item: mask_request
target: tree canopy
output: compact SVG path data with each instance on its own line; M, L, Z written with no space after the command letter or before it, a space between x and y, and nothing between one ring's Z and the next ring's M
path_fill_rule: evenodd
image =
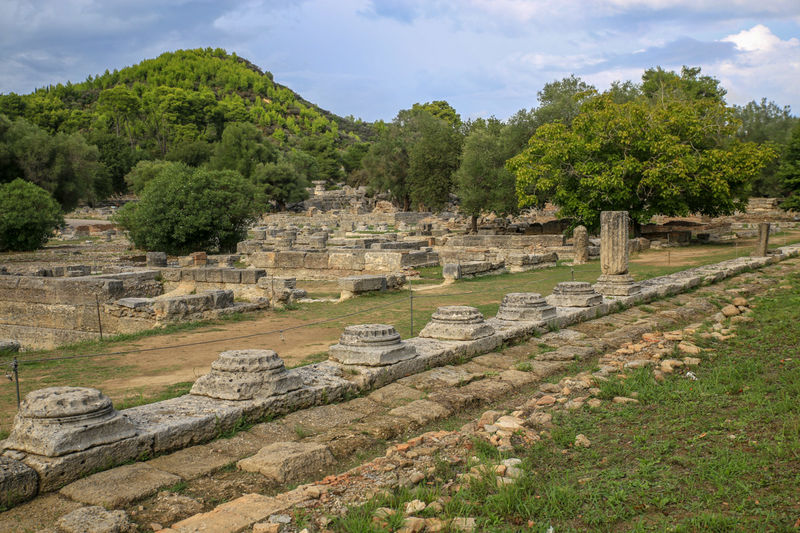
M732 110L716 97L686 98L684 94L664 91L655 98L646 96L617 104L611 94L598 95L584 103L570 128L560 123L546 124L538 128L524 152L509 160L508 168L515 173L520 206L537 205L548 199L558 205L560 215L592 228L598 227L600 210L628 210L636 223L645 223L654 215L683 216L693 213L715 216L732 213L745 207L751 183L762 167L776 155L770 147L740 141L734 137L738 126Z
M54 230L63 224L61 210L57 202L42 188L21 179L16 179L8 183L0 184L0 251L25 251L34 250L44 245L52 235Z

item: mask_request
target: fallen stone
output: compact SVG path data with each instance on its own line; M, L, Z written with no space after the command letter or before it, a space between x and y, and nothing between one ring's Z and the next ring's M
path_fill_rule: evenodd
M405 508L405 512L406 516L411 515L418 513L422 511L426 508L426 503L420 500L416 499L410 501L406 503Z
M317 474L333 464L335 460L328 448L322 444L310 442L278 442L264 447L254 456L240 460L237 464L238 469L250 472L258 472L268 478L280 483L298 480Z
M109 511L99 506L81 507L61 517L56 524L60 533L134 533L138 530L128 519L127 515L123 510Z
M696 366L700 364L702 359L690 357L684 357L683 360L684 364L688 366Z
M38 488L38 477L35 471L23 463L7 457L0 457L0 505L10 507L19 502L28 500L32 498L36 495Z
M465 518L459 517L460 518L455 518L451 521L450 526L453 530L457 531L461 531L466 533L470 533L474 531L476 526L476 522L475 518L469 517Z
M737 297L732 300L732 305L734 305L738 307L743 306L748 306L748 300L742 297Z
M412 420L421 425L427 424L429 422L449 416L451 412L448 408L438 403L428 400L420 399L403 406L397 407L388 412L389 415L407 418Z
M618 396L617 396L612 399L613 403L620 404L635 404L640 402L637 399L633 398Z
M699 354L702 350L701 348L687 341L683 341L679 343L678 348L681 351L693 355Z
M575 447L579 447L588 448L592 445L590 441L586 436L582 434L577 434L579 435L576 435L574 443Z
M740 310L734 305L727 305L721 309L721 313L726 317L732 317L740 314Z

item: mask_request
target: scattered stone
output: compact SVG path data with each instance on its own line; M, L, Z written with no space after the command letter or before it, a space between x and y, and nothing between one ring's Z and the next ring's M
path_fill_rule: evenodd
M742 297L737 297L732 300L732 304L738 307L744 306L748 306L748 300Z
M280 483L309 477L322 471L335 462L333 456L326 446L318 443L308 442L277 442L264 447L254 456L240 460L237 464L239 469L250 472L258 472L268 478Z
M252 533L280 533L282 525L279 523L260 522L253 525Z
M77 509L63 516L58 520L57 525L60 533L135 533L137 529L128 519L127 514L123 511L109 511L99 506L91 506Z
M683 360L684 364L688 366L696 366L700 364L702 359L690 357L684 357Z
M426 503L417 499L415 499L410 501L405 504L405 512L406 516L413 515L422 511L426 509Z
M740 310L734 305L727 305L721 309L721 313L726 317L732 317L740 314Z
M683 352L693 355L699 354L702 350L701 348L688 341L683 341L678 344L678 349Z
M640 402L637 399L628 397L616 396L615 396L612 401L617 404L635 404Z
M586 403L590 408L597 408L601 406L603 401L597 398L591 398L593 399L589 399Z
M552 405L556 403L556 398L552 396L548 395L545 395L540 398L536 401L536 405L539 406L548 406Z
M180 477L157 469L145 463L134 463L98 473L76 481L60 489L61 494L74 500L91 505L99 505L109 508L119 507L153 494L162 488L177 484L181 481Z
M459 517L452 520L450 524L451 528L456 531L461 531L465 533L470 533L474 531L476 526L476 522L475 518L470 517L464 518Z
M577 436L576 434L574 445L577 447L590 448L591 444L590 440L583 434L578 434Z

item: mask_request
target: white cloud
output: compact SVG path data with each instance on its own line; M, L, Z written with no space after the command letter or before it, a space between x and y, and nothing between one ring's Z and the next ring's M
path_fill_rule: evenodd
M772 33L770 29L762 24L758 24L749 30L744 30L736 34L725 37L722 41L735 43L737 50L748 52L770 52L779 49L797 47L800 42L796 37L783 42L779 37Z

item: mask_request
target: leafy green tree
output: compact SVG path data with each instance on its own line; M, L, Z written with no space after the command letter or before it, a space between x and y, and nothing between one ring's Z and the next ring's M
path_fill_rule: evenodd
M147 185L164 171L168 171L172 173L184 172L188 171L187 165L181 162L158 160L142 160L137 163L125 177L125 182L134 194L141 195Z
M284 210L288 204L300 202L308 196L307 188L309 184L305 177L302 167L299 169L292 164L292 159L283 155L276 163L266 163L258 165L253 176L255 183L263 189L266 199L274 203L278 211Z
M250 178L259 163L275 162L277 158L277 149L266 139L258 128L251 123L235 122L227 125L223 133L221 142L215 146L214 152L209 162L209 167L218 170L233 170L237 171L246 178Z
M247 228L264 206L262 196L252 182L244 178L236 171L215 171L204 169L194 169L178 164L164 168L144 189L139 202L126 204L117 214L116 219L129 233L131 239L137 248L150 251L162 251L172 254L184 254L199 250L226 252L235 250L237 242L245 238Z
M683 66L679 75L673 71L665 71L660 66L645 71L642 77L641 92L650 99L667 99L671 98L686 99L694 101L700 99L712 99L722 104L727 91L720 85L720 81L713 77L700 75L701 67L689 67Z
M45 244L56 228L64 223L59 205L45 190L31 183L18 178L8 183L0 184L0 251L26 251L38 249Z
M174 145L167 154L165 159L172 161L181 162L189 166L197 167L209 161L214 151L214 146L210 143L201 139L190 141L185 140Z
M462 122L460 115L456 111L447 101L442 100L440 101L434 101L423 104L416 103L412 107L412 111L422 110L427 112L437 118L446 122L456 129L461 128Z
M776 103L763 98L760 102L752 101L744 106L734 106L735 114L741 122L741 126L737 132L737 136L740 140L763 144L768 142L778 153L783 153L791 139L793 127L798 123L798 118L792 117L789 106L781 108ZM754 182L752 192L753 196L765 196L774 197L782 195L784 191L782 180L778 175L778 167L782 160L777 158L764 167Z
M497 120L492 118L487 121L478 121L472 128L465 140L460 167L455 175L456 193L460 200L460 211L471 216L472 231L477 232L477 217L484 212L493 212L501 216L516 212L517 204L515 189L515 176L504 167L504 162L516 152L509 152L505 149L501 133L505 127Z
M542 90L537 93L538 99L540 105L536 111L536 116L540 124L559 122L569 127L579 112L582 104L596 94L596 88L573 75L559 81L555 81L545 84Z
M800 123L798 123L792 132L791 140L783 154L778 172L778 177L789 196L783 203L781 207L788 210L800 211Z
M97 106L99 111L106 113L110 116L113 122L116 136L118 137L125 133L132 147L133 145L133 128L132 123L136 118L141 106L141 102L139 96L125 85L119 85L101 92L98 98L98 102Z
M127 188L124 176L129 173L138 160L138 154L128 143L125 139L109 133L94 130L87 135L87 142L96 146L99 151L99 162L104 165L110 180L110 187L115 192L124 192Z
M452 176L458 168L462 139L460 133L448 122L438 118L426 111L422 110L414 112L412 135L414 140L408 150L408 181L412 203L421 209L439 210L447 204L452 187Z
M380 126L377 140L371 145L367 153L362 160L362 165L369 178L370 187L374 190L389 193L393 202L401 207L403 211L409 211L411 202L410 187L408 181L408 144L404 136L403 128L398 123L393 123Z
M769 147L739 141L734 137L738 126L732 111L716 98L690 99L667 96L655 99L642 98L620 104L615 103L610 95L603 95L586 102L569 130L559 123L542 125L532 138L526 151L508 161L508 169L516 174L519 206L536 205L549 198L560 207L560 215L592 228L598 228L600 210L628 210L636 224L647 223L652 215L683 216L693 213L715 216L730 214L746 205L750 182L775 154Z

